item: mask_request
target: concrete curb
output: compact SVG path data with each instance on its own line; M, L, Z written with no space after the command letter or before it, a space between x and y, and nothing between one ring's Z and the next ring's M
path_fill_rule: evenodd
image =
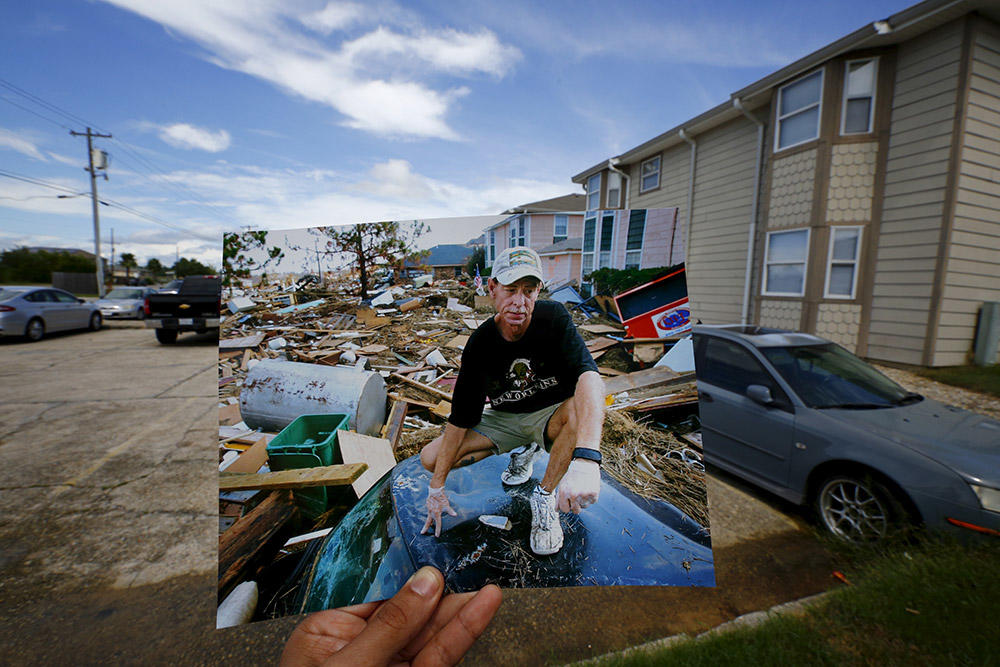
M631 657L657 651L690 641L698 641L742 628L755 627L773 617L784 615L798 616L803 614L807 608L814 606L829 596L830 590L774 606L766 610L750 612L723 623L693 637L685 633L674 635L617 651L604 654L570 664L569 667L584 667L598 664L604 661Z

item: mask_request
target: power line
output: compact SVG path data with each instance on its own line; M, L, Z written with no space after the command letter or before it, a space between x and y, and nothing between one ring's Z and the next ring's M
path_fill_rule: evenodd
M35 111L12 100L4 96L0 96L0 99L10 104L60 127L67 130L71 129L69 126Z
M110 134L110 133L93 123L61 108L1 78L0 79L0 86L7 89L64 118L73 123L77 123L93 127L100 131Z
M0 175L9 178L57 190L74 194L74 195L79 194L76 190L31 177L0 169Z

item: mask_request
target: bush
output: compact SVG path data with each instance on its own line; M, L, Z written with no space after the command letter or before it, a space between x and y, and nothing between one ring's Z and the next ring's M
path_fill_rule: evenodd
M0 255L0 283L29 283L42 284L51 283L53 271L72 273L95 273L95 265L94 260L65 251L51 252L43 250L33 251L25 247L3 251Z
M594 286L596 294L614 296L634 287L650 282L681 268L684 264L679 264L672 267L662 267L642 269L627 269L621 270L609 268L603 268L591 273L590 278Z

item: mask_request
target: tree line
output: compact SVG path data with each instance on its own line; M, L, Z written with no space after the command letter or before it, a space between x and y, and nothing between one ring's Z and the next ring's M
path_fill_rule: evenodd
M52 272L83 273L95 273L96 267L93 258L65 251L31 250L25 246L0 252L0 283L52 283ZM177 278L189 275L216 274L215 269L194 259L181 257L168 268L156 258L151 258L147 263L145 268L154 279L166 276L169 269ZM122 253L122 265L130 269L139 267L132 253Z

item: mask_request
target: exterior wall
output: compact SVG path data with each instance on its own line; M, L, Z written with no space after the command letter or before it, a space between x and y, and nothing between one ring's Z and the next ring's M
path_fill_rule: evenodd
M542 257L544 274L546 282L550 282L558 284L571 280L578 280L579 276L579 253L563 253L556 255L547 255Z
M546 214L532 214L526 217L528 221L527 238L527 245L536 250L552 244L553 231L554 227L554 216Z
M526 216L527 220L526 239L527 245L537 251L553 243L554 223L554 214L531 214ZM510 226L516 222L516 216L513 222L502 224L493 229L496 235L496 250L497 256L509 246ZM568 214L568 238L582 237L583 214ZM489 229L486 233L486 247L488 252L489 236Z
M973 27L968 64L969 84L966 96L964 127L960 139L949 253L942 294L932 365L956 365L966 363L973 349L979 308L984 301L1000 301L1000 27L981 19Z
M878 146L875 142L837 144L832 147L831 163L826 215L827 222L866 222L871 220Z
M761 326L795 330L799 329L799 324L801 319L802 307L802 301L769 299L762 299L760 307L759 322Z
M841 345L852 352L856 352L857 344L857 332L860 325L862 308L859 304L826 302L819 305L819 309L816 330L817 335L828 339Z
M867 355L872 358L908 364L923 364L936 273L935 268L941 244L948 188L949 159L960 81L959 77L964 23L958 20L898 46L881 220L875 261Z
M767 229L771 230L789 227L802 227L809 224L813 204L817 152L815 148L787 156L774 159L772 165L771 183Z
M754 162L756 154L757 127L742 117L695 137L698 143L692 220L687 248L687 278L692 317L708 324L740 322L742 305L750 220L752 213Z
M676 208L647 209L642 252L639 268L650 268L671 266L684 261L684 243L683 232L677 221L678 217ZM624 247L627 236L628 222L626 218L622 230L622 246L620 266L624 267Z

